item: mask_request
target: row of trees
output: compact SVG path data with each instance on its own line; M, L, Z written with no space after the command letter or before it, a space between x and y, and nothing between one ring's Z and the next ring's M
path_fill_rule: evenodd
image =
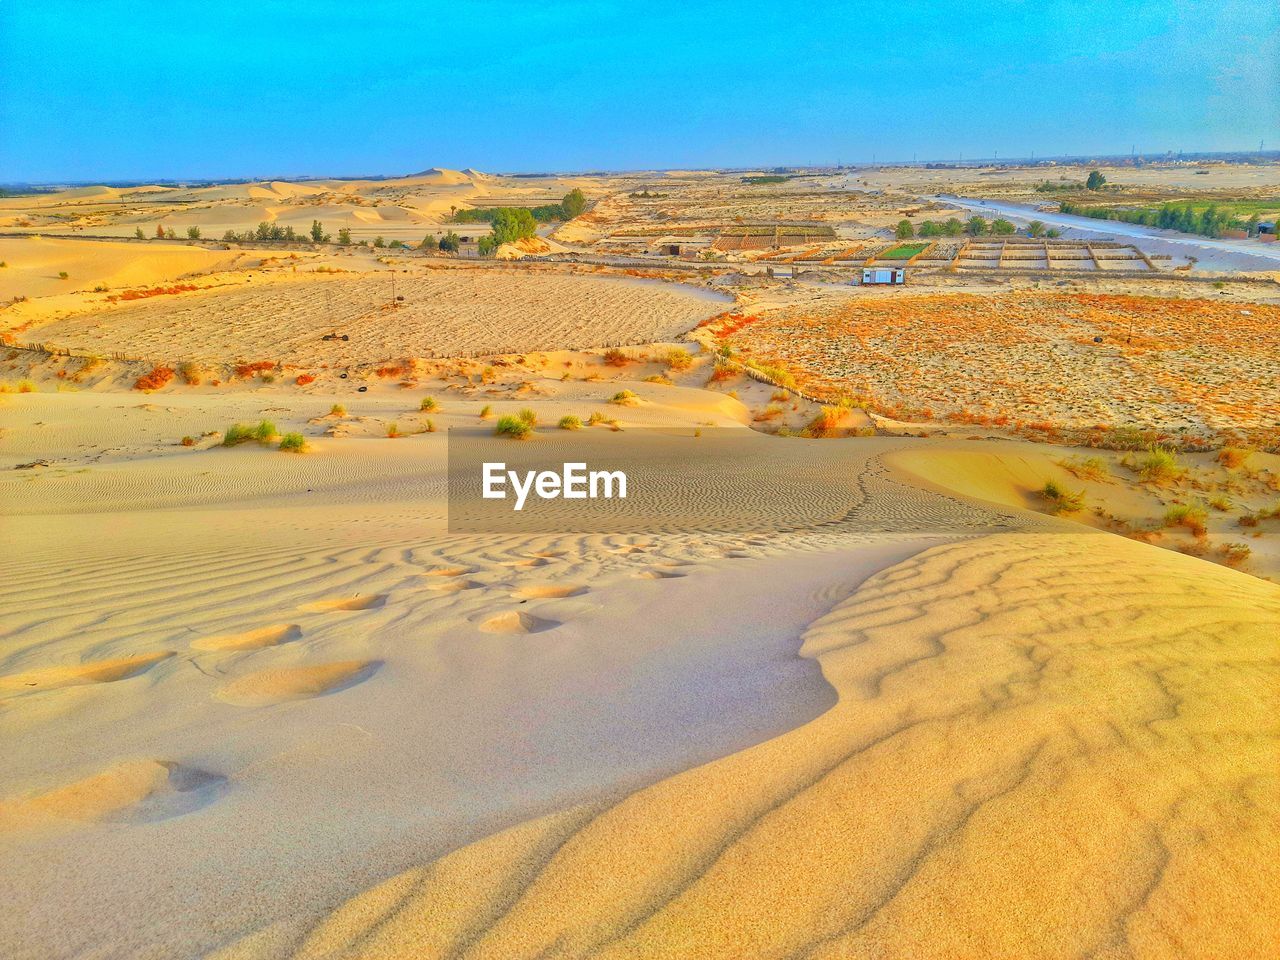
M1223 210L1212 204L1198 211L1189 204L1167 203L1155 208L1118 208L1085 206L1068 201L1061 201L1061 212L1105 220L1115 220L1217 238L1227 229L1237 229L1256 230L1257 220L1256 215L1250 222L1241 221L1228 210Z
M989 222L984 217L974 216L963 222L954 217L941 222L926 220L919 226L918 235L925 238L944 237L956 237L965 234L972 236L992 235L1005 236L1014 234L1017 230L1013 223L1001 217ZM917 235L917 230L909 220L903 219L898 223L895 232L898 239L909 239ZM1039 221L1034 221L1029 227L1029 233L1033 236L1046 235L1044 224ZM1061 235L1055 230L1048 230L1047 235L1053 237ZM1032 227L1037 227L1039 232L1033 232Z
M517 211L529 214L536 223L544 223L571 220L585 211L587 204L586 198L580 189L574 188L559 203L527 207L506 207L453 210L452 217L453 221L459 223L494 223L499 216Z

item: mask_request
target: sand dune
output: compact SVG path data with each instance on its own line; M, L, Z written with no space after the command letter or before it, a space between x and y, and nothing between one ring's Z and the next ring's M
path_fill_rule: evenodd
M1280 745L1273 719L1280 702L1273 628L1280 619L1280 590L1258 581L1144 547L1080 536L1009 536L938 547L879 575L807 631L802 653L818 660L840 700L827 714L790 734L621 798L577 806L515 827L375 887L335 911L288 955L298 957L701 957L998 956L1267 957L1280 919L1271 894L1280 886L1275 830Z

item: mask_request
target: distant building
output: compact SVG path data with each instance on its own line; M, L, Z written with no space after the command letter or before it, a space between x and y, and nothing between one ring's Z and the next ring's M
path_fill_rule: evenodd
M862 270L862 285L903 285L905 281L905 270L901 268L877 267L867 267Z
M1276 234L1276 222L1258 222L1257 229L1259 235L1265 234L1274 235Z

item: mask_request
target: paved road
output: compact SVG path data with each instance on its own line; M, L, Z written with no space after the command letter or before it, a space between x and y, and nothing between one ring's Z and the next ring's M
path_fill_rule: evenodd
M1219 240L1118 221L1108 221L1054 212L1040 211L1031 206L990 200L978 200L941 195L936 200L987 215L1000 215L1020 223L1038 219L1048 225L1101 236L1148 241L1141 245L1145 251L1164 246L1164 251L1176 255L1198 257L1200 267L1209 269L1280 270L1280 243L1265 245L1252 241Z

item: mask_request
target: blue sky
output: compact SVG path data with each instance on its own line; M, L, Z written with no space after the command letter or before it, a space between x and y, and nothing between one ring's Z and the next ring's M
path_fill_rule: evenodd
M1280 4L1273 0L1072 0L958 0L796 4L788 2L446 2L242 2L0 0L0 182L395 173L445 166L507 171L620 169L934 159L1142 151L1280 148Z

